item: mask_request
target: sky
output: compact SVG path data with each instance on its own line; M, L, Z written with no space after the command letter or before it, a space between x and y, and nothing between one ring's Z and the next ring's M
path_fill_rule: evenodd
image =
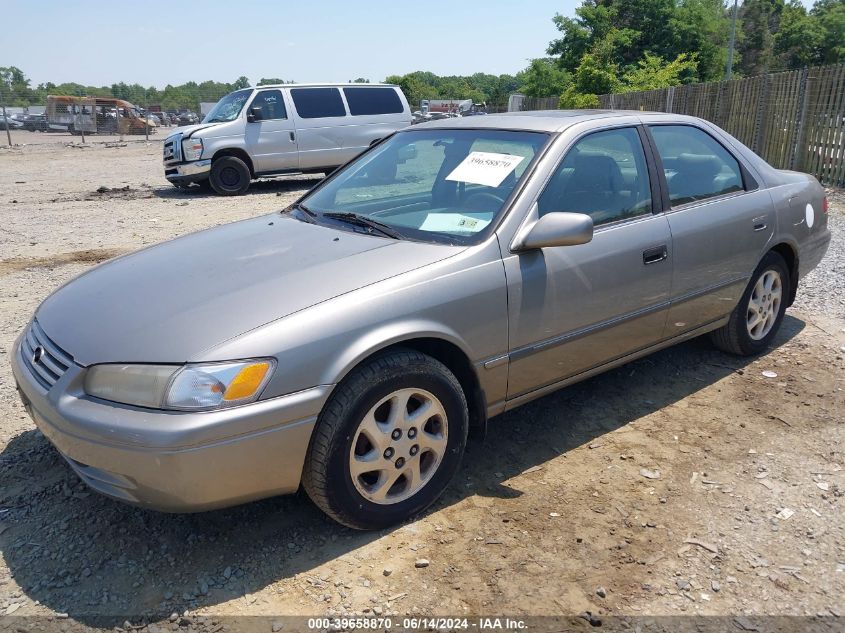
M381 82L387 76L425 69L440 75L459 75L475 73L513 74L526 67L530 58L545 56L546 45L559 34L551 20L555 13L572 16L580 0L454 0L448 1L326 0L296 1L247 0L242 2L170 0L119 2L80 0L40 0L35 4L12 0L0 0L4 25L0 39L0 66L18 66L35 85L48 81L100 86L122 81L161 88L168 84L210 80L230 82L245 74L254 84L264 76L304 82L344 82L359 77Z

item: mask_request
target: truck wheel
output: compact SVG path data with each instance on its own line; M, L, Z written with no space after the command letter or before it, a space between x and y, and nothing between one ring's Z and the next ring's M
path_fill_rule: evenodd
M467 403L460 384L450 370L437 360L411 349L398 349L377 357L354 370L336 389L322 411L312 437L303 472L303 485L309 496L320 509L340 523L356 529L378 529L403 521L425 510L440 496L458 469L466 444L468 425Z
M765 350L776 335L782 322L791 288L791 281L786 263L781 255L770 250L759 264L739 302L726 325L711 333L711 339L718 348L729 353L745 356L758 354Z
M250 184L251 176L249 168L241 159L234 156L224 156L215 160L212 164L209 179L212 188L220 195L241 195L246 192Z

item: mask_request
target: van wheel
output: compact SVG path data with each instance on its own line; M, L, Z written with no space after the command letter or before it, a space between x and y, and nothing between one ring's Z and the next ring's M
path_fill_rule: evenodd
M247 191L251 178L250 170L243 160L234 156L224 156L214 160L211 169L209 179L212 188L220 195L241 195Z
M758 354L765 350L776 335L782 322L791 288L791 281L786 263L780 254L770 251L759 264L739 302L726 325L711 333L711 339L718 348L729 353L746 356Z
M447 367L435 359L410 349L397 349L376 357L352 372L336 389L323 409L313 434L303 472L303 485L309 496L320 509L340 523L356 529L378 529L403 521L425 510L440 496L458 469L466 444L468 425L467 403L459 382Z

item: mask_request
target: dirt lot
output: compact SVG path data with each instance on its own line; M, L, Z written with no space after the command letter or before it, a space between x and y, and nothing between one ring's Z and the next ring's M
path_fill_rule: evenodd
M845 454L845 269L842 264L845 197L834 193L831 217L836 239L828 258L808 282L808 295L789 312L773 351L752 360L724 356L703 340L682 344L550 396L493 420L486 443L472 446L458 479L431 512L413 523L379 533L357 533L328 522L303 496L273 499L211 514L172 516L134 509L88 491L34 427L16 397L8 361L13 340L46 294L99 260L197 229L279 209L316 181L305 179L260 183L243 198L227 199L176 191L162 179L158 143L131 142L124 146L64 147L60 142L0 150L0 518L0 614L10 615L0 625L11 630L36 622L19 616L52 618L66 630L129 623L137 627L221 630L223 616L261 615L259 630L281 630L280 614L560 615L573 627L590 629L589 617L696 614L729 616L724 630L752 630L748 617L760 615L816 616L826 630L839 630L845 611Z

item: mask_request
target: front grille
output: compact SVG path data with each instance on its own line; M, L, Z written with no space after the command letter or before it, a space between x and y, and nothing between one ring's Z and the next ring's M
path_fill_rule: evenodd
M172 164L176 164L182 161L181 148L181 133L178 133L165 140L163 147L163 161L166 167Z
M33 320L22 341L21 350L24 362L38 382L43 386L48 389L55 384L73 363L73 358L50 340L36 320Z

